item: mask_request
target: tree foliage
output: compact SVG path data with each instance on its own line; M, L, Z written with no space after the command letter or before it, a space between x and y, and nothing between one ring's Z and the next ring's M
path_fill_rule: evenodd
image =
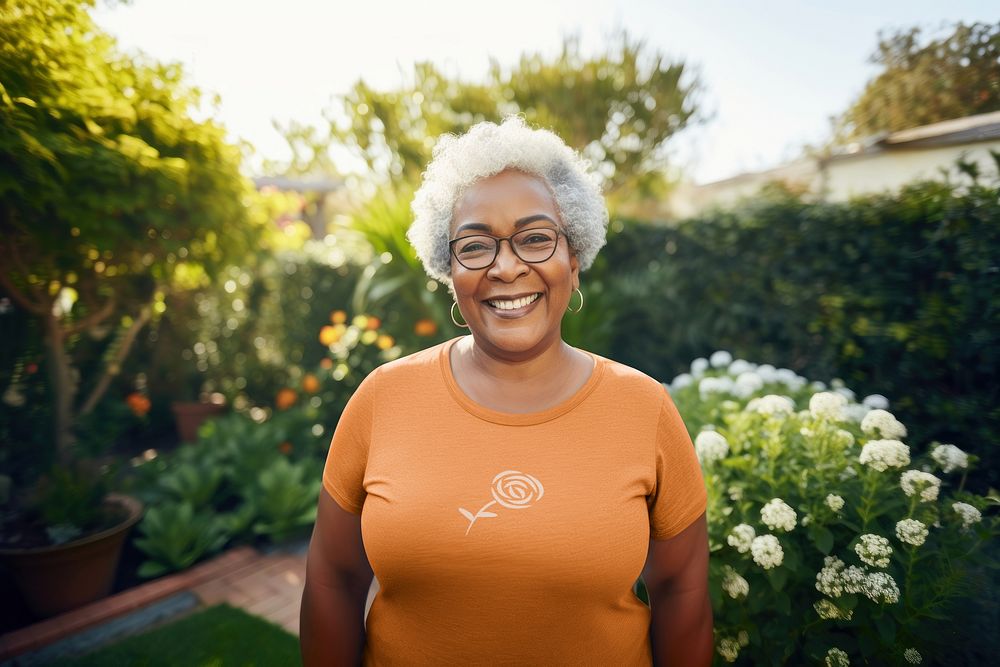
M413 81L393 90L378 91L360 79L341 100L341 121L334 109L325 114L330 123L326 142L318 142L316 133L296 124L285 129L285 135L299 159L307 166L319 166L331 145L341 145L365 163L377 181L402 178L416 183L430 158L435 139L443 133L461 133L482 120L499 122L505 114L522 113L531 124L549 128L592 161L605 180L609 194L635 187L648 191L663 180L662 171L667 164L666 145L673 135L697 119L700 84L684 62L668 62L663 55L622 33L606 52L592 57L582 55L578 38L565 38L560 53L553 59L538 53L524 54L516 65L506 69L494 60L484 82L467 82L447 75L429 61L414 65Z
M91 0L26 0L0 5L0 282L0 287L23 311L41 320L48 349L48 368L55 393L57 441L64 458L72 439L74 414L89 412L100 398L142 326L162 309L164 294L179 282L197 283L252 246L259 226L248 220L246 203L253 186L239 174L240 152L224 140L224 129L211 121L193 121L190 112L200 104L200 91L185 84L181 68L119 53L113 39L98 28L90 18ZM104 362L93 375L76 381L72 356L85 332L91 341L105 340ZM88 397L77 406L74 399L83 389Z
M878 47L870 60L883 70L868 83L862 93L840 119L837 134L841 141L857 140L882 132L891 132L960 117L1000 110L1000 23L956 24L950 34L942 38L925 41L918 27L881 36Z

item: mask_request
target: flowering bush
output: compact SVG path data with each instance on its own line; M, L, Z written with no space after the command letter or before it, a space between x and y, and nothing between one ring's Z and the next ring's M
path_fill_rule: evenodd
M889 410L886 397L870 396L859 403L842 382L829 389L786 370L733 359L727 352L717 352L674 379L669 388L693 436L709 494L710 584L715 616L717 661L753 664L914 664L944 654L942 628L955 601L969 596L969 582L990 556L983 544L998 534L997 516L983 517L991 500L963 491L964 476L977 459L955 446L936 444L919 454L903 443L908 431Z

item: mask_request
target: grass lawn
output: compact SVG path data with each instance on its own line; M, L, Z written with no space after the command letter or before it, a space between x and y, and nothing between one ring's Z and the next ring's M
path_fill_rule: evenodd
M279 627L223 603L193 614L182 619L143 634L130 637L112 645L75 659L57 663L69 667L101 666L172 667L182 665L190 667L249 667L296 666L301 664L298 638Z

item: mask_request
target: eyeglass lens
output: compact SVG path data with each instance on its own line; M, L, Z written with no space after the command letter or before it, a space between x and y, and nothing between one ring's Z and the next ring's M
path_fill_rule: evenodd
M558 235L555 230L545 228L521 230L510 238L513 250L522 261L535 263L547 260L555 253ZM471 235L457 239L454 243L454 252L459 261L466 267L470 269L484 268L493 263L498 252L499 239L484 235Z

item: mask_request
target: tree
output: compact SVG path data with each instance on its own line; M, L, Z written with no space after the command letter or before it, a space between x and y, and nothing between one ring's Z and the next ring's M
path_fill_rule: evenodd
M414 65L413 82L393 90L377 91L360 79L341 100L342 119L331 109L324 114L329 123L325 149L317 137L300 126L291 126L284 134L298 155L305 149L307 165L320 164L323 151L340 144L365 162L376 182L401 178L415 184L429 160L436 137L444 133L461 133L477 122L488 120L498 122L508 113L523 113L530 123L551 129L590 159L605 180L609 194L637 188L646 193L663 181L666 163L665 146L673 135L697 119L699 82L683 62L667 62L663 56L623 33L606 53L590 58L582 56L578 38L565 38L560 54L551 60L538 53L526 54L510 69L493 61L484 84L451 79L428 61Z
M253 186L239 174L240 151L225 142L223 129L210 121L194 122L189 112L200 103L200 92L184 83L181 68L121 55L111 37L99 30L88 13L93 0L24 0L0 4L0 278L0 289L26 314L37 319L44 334L53 406L54 442L62 464L73 459L74 427L79 417L91 412L107 391L143 326L164 310L166 295L183 283L196 285L251 248L263 221L248 218L246 204ZM95 341L103 342L93 374L80 374L78 356Z
M883 132L891 132L941 121L1000 110L1000 22L995 24L975 23L968 25L957 23L950 35L924 43L920 27L880 36L878 48L869 60L882 67L882 71L866 85L865 89L838 121L836 131L838 144L853 141Z

